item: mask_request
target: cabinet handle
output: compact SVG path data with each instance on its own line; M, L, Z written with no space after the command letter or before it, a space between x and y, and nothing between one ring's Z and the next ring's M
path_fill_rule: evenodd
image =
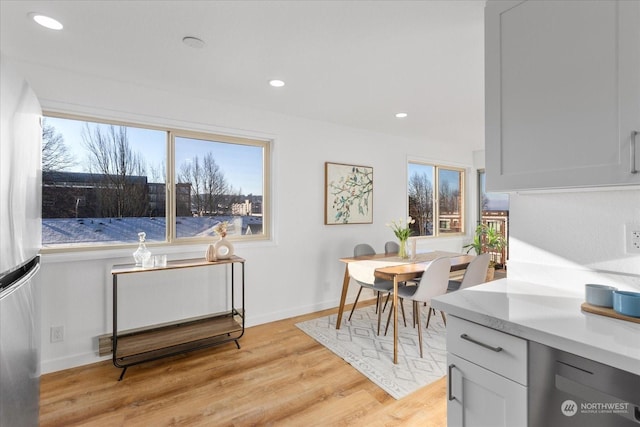
M631 168L630 173L635 174L639 172L636 168L636 137L639 132L635 130L631 132L631 142L630 146L631 154Z
M500 352L503 350L502 347L495 347L476 340L470 337L467 334L463 334L459 337L465 340L481 346L495 352Z
M454 400L455 398L452 394L452 384L453 380L452 375L452 371L455 366L454 364L450 364L448 367L448 393L447 391L449 401Z

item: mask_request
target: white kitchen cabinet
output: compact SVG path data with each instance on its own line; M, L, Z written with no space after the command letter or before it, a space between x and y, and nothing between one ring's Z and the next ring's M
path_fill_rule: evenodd
M450 367L449 399L447 409L447 426L452 427L462 426L467 427L515 427L527 425L527 388L517 383L452 354L448 354L447 362Z
M640 137L633 134L640 129L640 1L530 1L488 1L485 11L486 155L487 190L494 191L624 185L640 184L640 173L633 171L640 169Z
M450 427L489 426L493 427L504 426L514 427L527 425L527 341L453 316L449 316L447 326L448 399L447 412L447 422Z

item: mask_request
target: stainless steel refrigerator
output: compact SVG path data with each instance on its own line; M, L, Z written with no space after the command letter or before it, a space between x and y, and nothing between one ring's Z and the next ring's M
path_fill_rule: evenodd
M42 112L37 98L17 69L6 57L0 54L0 427L38 426L39 406L40 348L40 308L36 276L40 266L39 250L41 245L41 174Z

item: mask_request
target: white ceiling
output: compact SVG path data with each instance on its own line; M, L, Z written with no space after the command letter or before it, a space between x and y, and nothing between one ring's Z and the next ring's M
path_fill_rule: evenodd
M3 54L27 61L88 74L291 115L332 122L399 136L466 146L472 149L482 148L484 143L483 1L78 1L22 1L0 0L0 48ZM27 17L29 11L47 14L64 23L65 29L57 32L40 27ZM192 49L181 42L184 36L194 36L206 41L203 49ZM285 88L275 89L266 84L272 77L286 81ZM400 111L409 112L407 119L395 119L394 114Z

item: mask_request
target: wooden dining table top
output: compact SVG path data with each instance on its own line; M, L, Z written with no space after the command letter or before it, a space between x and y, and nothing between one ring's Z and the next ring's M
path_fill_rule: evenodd
M415 259L401 259L394 254L380 254L341 258L340 261L347 263L366 260L391 261L403 262L402 264L391 266L377 268L375 271L375 277L386 280L393 280L394 276L400 281L409 280L421 276L428 265L432 260L438 257L449 257L451 264L451 271L455 271L464 270L473 259L473 255L464 254L440 251L435 251L422 254L418 254Z

